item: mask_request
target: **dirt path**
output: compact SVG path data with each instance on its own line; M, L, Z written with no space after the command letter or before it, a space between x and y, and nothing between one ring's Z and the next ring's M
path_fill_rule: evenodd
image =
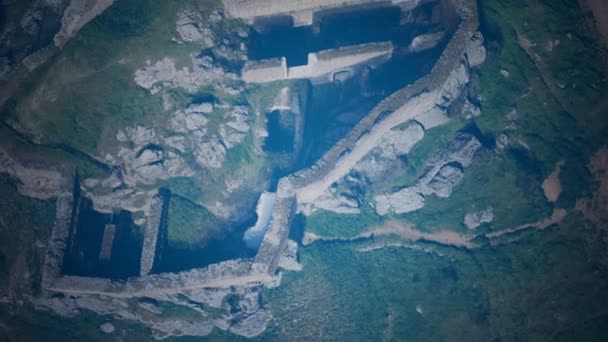
M417 229L412 225L406 222L393 220L385 223L353 237L323 237L313 233L306 232L302 242L304 246L309 245L318 241L333 241L352 242L363 239L367 239L376 236L385 236L396 235L406 242L415 242L424 241L436 243L441 245L462 248L473 249L481 246L473 242L476 237L483 236L492 240L508 234L527 229L533 229L542 230L552 225L560 223L567 215L568 211L564 209L555 209L551 216L543 220L514 227L491 233L479 235L467 234L463 234L450 230L443 230L431 232L423 232ZM389 247L396 244L385 244L384 247ZM379 249L375 248L369 250Z
M542 230L552 225L560 223L567 215L568 211L564 209L555 209L552 214L552 216L543 220L533 223L525 224L511 228L487 234L485 236L490 239L497 238L504 235L531 228Z
M356 236L348 238L336 237L324 237L311 233L305 233L303 240L303 245L309 245L318 241L342 241L347 242L370 238L376 236L386 236L395 235L406 241L412 242L423 241L427 241L437 243L443 245L457 247L472 248L476 246L470 241L475 237L471 235L460 234L453 231L444 230L428 233L415 229L410 223L393 220L376 227L374 227L367 231Z
M557 164L552 172L543 182L541 186L544 192L545 196L549 202L554 203L556 202L560 195L562 190L561 184L559 178L561 168L564 164L564 160L560 160Z

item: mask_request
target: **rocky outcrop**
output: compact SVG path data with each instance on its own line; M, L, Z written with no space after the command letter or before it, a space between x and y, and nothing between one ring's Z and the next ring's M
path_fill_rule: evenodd
M216 45L216 37L214 32L208 24L207 25L199 13L189 10L179 12L177 16L176 29L182 41L189 42L201 42L207 47L212 47Z
M399 157L408 154L411 149L424 137L424 130L422 126L416 123L414 123L402 129L396 128L389 130L382 138L379 144L373 149L360 161L356 164L353 170L365 176L370 180L374 180L381 176L392 166L394 161Z
M193 93L204 86L209 86L217 88L229 94L238 94L241 89L229 88L236 86L237 81L240 79L235 73L228 72L218 64L214 63L214 59L210 56L202 56L194 55L191 57L192 63L191 68L185 67L177 69L175 60L171 58L166 57L154 63L147 61L146 66L136 71L135 76L135 82L140 86L150 91L151 94L155 94L164 89L181 88L191 93Z
M426 172L417 182L415 186L416 191L424 195L436 194L439 197L449 197L453 188L461 179L463 175L462 169L467 167L472 163L474 155L481 146L481 143L473 136L466 134L459 134L449 143L444 146L436 155L432 157L426 162L425 167Z
M464 224L470 229L474 229L485 223L491 223L494 219L495 214L494 213L494 208L491 206L480 211L476 212L467 213L464 218Z
M434 195L445 198L450 196L454 188L461 180L463 176L463 169L467 167L472 163L474 155L481 146L480 142L474 137L468 134L461 133L454 138L426 162L424 167L423 174L413 185L396 192L389 194L378 195L374 197L374 204L376 211L379 215L385 215L391 212L399 214L414 211L420 209L424 206L424 196Z
M168 146L166 148L162 137L157 136L156 130L140 126L133 128L127 128L125 132L119 131L116 137L118 141L123 143L116 156L108 156L107 160L113 164L121 166L121 173L119 178L125 185L132 186L139 184L153 184L159 180L177 177L185 177L192 176L194 172L182 157L180 149L173 149ZM179 145L179 141L174 139L169 141L174 146ZM196 112L192 115L199 115ZM189 124L194 125L190 121Z

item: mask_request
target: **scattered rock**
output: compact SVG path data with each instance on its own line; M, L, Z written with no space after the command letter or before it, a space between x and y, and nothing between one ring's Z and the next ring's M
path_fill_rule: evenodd
M501 69L500 72L501 75L506 78L509 78L510 74L510 72L506 69Z
M485 223L491 223L495 216L494 212L494 208L490 206L483 210L478 212L467 213L464 218L464 224L470 229L474 229Z
M509 138L507 134L505 133L501 133L498 138L496 142L496 144L497 148L502 149L506 148L509 144Z

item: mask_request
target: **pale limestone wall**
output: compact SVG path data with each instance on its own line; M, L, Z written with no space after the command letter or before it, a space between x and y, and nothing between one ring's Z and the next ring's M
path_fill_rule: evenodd
M275 59L257 62L250 62L246 63L242 71L242 79L248 83L263 83L286 79L288 74L286 60L283 56L282 58Z
M385 57L388 59L392 55L393 47L390 42L384 42L380 43L372 43L355 46L344 47L332 50L326 50L316 53L310 53L308 57L308 61L307 65L288 68L288 79L313 78L322 77L326 75L330 75L337 71L363 64L379 57Z
M147 275L152 269L155 257L157 244L158 234L161 219L162 209L162 199L158 196L154 198L150 211L151 215L147 217L146 229L144 233L144 237L142 250L140 258L140 275Z
M197 269L176 273L168 273L149 275L131 278L126 281L113 281L109 279L77 276L62 276L47 285L45 289L51 291L78 294L105 295L125 298L148 295L162 295L203 288L225 288L253 283L263 283L272 281L271 277L264 274L250 274L251 266L251 260L235 259L211 265L205 268Z
M410 8L417 5L420 1L418 0L279 0L223 0L224 6L226 12L230 17L239 18L251 23L257 18L284 15L288 15L293 17L295 26L301 26L312 25L314 14L319 11L344 7L354 7L372 4L389 6L393 4Z
M308 58L308 63L305 65L287 68L285 58L256 62L250 62L245 65L242 72L242 77L245 82L252 83L263 83L286 79L308 79L319 78L327 76L329 78L335 72L345 69L351 68L380 59L389 59L393 51L393 45L389 42L382 42L378 43L371 43L354 46L343 47L336 49L326 50L315 53L309 53Z

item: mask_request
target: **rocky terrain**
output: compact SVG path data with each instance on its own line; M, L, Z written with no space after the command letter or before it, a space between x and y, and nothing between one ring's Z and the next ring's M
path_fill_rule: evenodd
M0 200L0 236L7 241L0 244L0 318L29 314L64 322L91 321L98 338L129 338L144 326L146 337L160 340L178 336L237 337L283 340L341 339L350 328L361 332L360 338L373 340L362 327L389 340L414 316L421 331L429 327L445 335L454 326L473 327L453 339L490 340L497 336L477 334L482 325L494 324L493 335L504 322L496 309L512 284L528 283L543 294L550 282L491 278L493 273L525 266L526 274L536 272L536 261L552 266L554 254L568 254L568 262L589 261L595 242L605 240L606 150L585 144L585 134L601 128L587 126L562 91L575 91L590 84L562 79L584 73L574 68L556 76L548 55L579 39L576 34L543 40L521 27L498 39L496 29L478 16L477 1L461 0L421 3L421 12L410 12L410 2L398 8L400 24L417 28L458 14L456 30L417 31L410 41L386 43L391 52L380 63L356 62L359 73L325 79L322 84L307 78L258 84L245 82L251 35L264 34L240 19L229 1L227 14L217 4L156 3L145 5L155 19L139 22L138 2L35 0L22 6L6 0L1 6L20 14L3 25L0 61L3 103L17 87L20 93L2 106L0 140L18 137L0 148L0 180L12 197ZM124 257L115 245L129 235L138 251L134 274L120 278L84 275L65 266L70 257L82 258L84 266L90 256L73 246L97 224L85 214L102 220L103 236L81 240L101 247L91 252L103 266ZM386 94L371 88L375 77L383 78L396 58L424 56L441 47L429 73ZM104 35L91 31L78 32L107 9L127 17L94 24L120 31L110 47L133 47L127 54L111 51L82 59L82 49ZM158 267L173 254L182 259L200 259L199 266L162 270ZM281 128L292 133L284 151L269 151L268 144ZM334 145L318 148L316 128L339 131ZM554 307L551 316L563 326L575 319ZM233 246L222 245L226 240L249 252L221 259ZM595 232L594 239L561 228L568 225ZM0 338L13 336L12 326L0 320ZM357 106L372 108L359 116L339 112ZM116 95L107 88L118 88L125 96L106 102L97 99ZM590 249L576 255L570 245L581 243ZM338 113L313 111L336 103ZM114 220L125 215L127 235ZM557 134L568 129L581 129L567 137ZM29 72L37 78L19 86ZM574 265L558 279L576 274ZM523 259L508 253L521 247ZM450 312L462 302L467 310ZM595 264L585 266L597 272L602 268ZM502 12L484 10L492 17ZM504 62L516 55L518 63Z

